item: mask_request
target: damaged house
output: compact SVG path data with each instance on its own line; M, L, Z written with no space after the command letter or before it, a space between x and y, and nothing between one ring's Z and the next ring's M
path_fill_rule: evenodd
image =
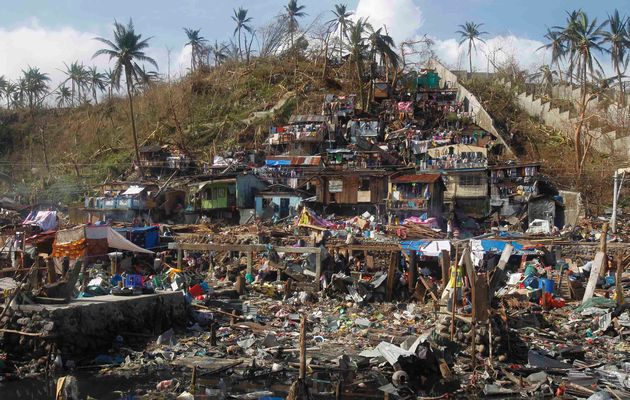
M390 221L402 221L410 217L416 217L426 220L430 218L435 218L441 224L443 216L444 193L446 189L442 175L438 173L426 174L396 174L390 177L389 182L389 188L387 200L387 213Z

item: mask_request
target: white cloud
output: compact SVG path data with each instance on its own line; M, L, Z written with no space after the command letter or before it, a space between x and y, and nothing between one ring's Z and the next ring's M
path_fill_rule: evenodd
M422 14L420 8L414 4L414 0L359 0L355 14L356 18L369 18L368 20L376 30L385 25L389 34L398 42L409 38L415 35L422 24Z
M31 19L26 24L13 28L0 28L0 73L11 79L16 79L21 75L21 71L28 66L39 67L41 71L48 73L56 85L64 79L64 74L59 70L64 68L64 62L70 63L77 60L87 65L95 65L101 68L107 67L108 61L106 57L100 57L94 60L91 59L95 51L103 46L92 38L100 35L89 32L82 32L69 27L50 29L42 27L37 19Z
M512 35L502 35L485 39L486 43L476 42L477 50L472 50L472 55L473 69L477 71L486 71L488 68L488 58L490 58L490 69L492 72L492 62L499 64L511 58L516 59L523 68L531 68L546 62L550 62L549 53L544 50L537 50L544 44L540 41L519 37ZM434 49L438 57L454 69L463 69L467 70L469 67L468 52L468 46L467 41L460 46L459 39L435 40L435 44Z
M111 26L102 27L102 32L79 31L71 27L64 27L52 28L43 26L35 17L19 25L11 28L0 27L0 74L10 79L14 80L20 77L23 69L29 66L37 67L43 72L48 73L51 78L51 88L54 88L67 78L61 70L65 69L64 62L69 64L77 60L87 66L95 66L103 70L112 66L107 56L102 56L92 59L93 54L105 45L93 38L100 36L107 38L111 36ZM171 74L176 77L189 66L189 50L183 49L175 49L171 55ZM146 53L157 61L160 73L166 74L168 67L167 49L158 47L150 47ZM155 69L147 65L148 70Z

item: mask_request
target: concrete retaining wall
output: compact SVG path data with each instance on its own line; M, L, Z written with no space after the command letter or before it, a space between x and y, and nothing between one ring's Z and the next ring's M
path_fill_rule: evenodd
M108 295L75 300L66 305L21 305L14 307L12 316L9 321L7 328L27 332L39 333L49 338L64 355L77 356L84 356L105 351L110 348L117 335L134 334L159 334L171 327L186 324L186 314L184 297L181 292L162 292L157 294L126 297ZM41 339L31 339L13 334L5 334L5 346L7 351L31 352L35 358L41 349Z

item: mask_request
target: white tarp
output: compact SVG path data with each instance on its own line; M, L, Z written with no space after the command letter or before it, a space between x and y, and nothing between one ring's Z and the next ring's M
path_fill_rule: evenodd
M22 225L35 225L40 227L44 231L54 230L57 229L58 224L56 211L38 211L37 213L31 212L24 221Z
M67 244L84 238L89 239L107 239L108 243L108 247L120 250L124 250L138 253L153 254L153 252L138 246L131 242L114 230L109 226L88 226L85 225L57 232L55 242L57 244Z
M144 187L133 185L131 185L126 191L121 194L124 195L135 195L139 194L146 189Z
M128 240L110 227L106 227L108 228L107 235L108 245L109 247L121 250L125 250L137 253L153 254L153 252L138 246Z
M451 242L447 240L441 240L437 241L433 241L421 249L423 255L431 257L437 257L441 255L442 250L445 250L451 253Z

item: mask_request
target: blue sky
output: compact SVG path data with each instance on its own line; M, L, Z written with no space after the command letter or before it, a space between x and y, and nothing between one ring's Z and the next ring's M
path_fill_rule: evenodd
M182 47L185 37L181 27L201 28L204 36L209 39L227 40L233 33L232 9L242 5L249 10L254 26L260 25L281 12L286 0L178 0L112 0L108 1L54 0L28 0L12 1L4 0L3 11L0 15L0 75L14 76L24 64L35 64L57 76L56 69L63 67L62 61L82 60L87 64L92 63L90 56L98 45L89 39L96 35L108 36L114 19L125 21L132 17L138 30L152 39L153 54L165 71L166 46L173 49L172 58L181 63L187 59ZM368 16L374 24L384 23L398 40L421 34L428 34L437 39L438 54L451 64L460 63L454 32L458 25L467 20L485 23L484 29L490 33L488 39L498 36L502 38L510 37L511 51L525 65L538 61L532 53L543 38L545 27L563 23L565 10L582 8L591 15L601 19L616 8L623 12L630 12L629 0L466 0L437 1L433 0L354 0L346 2L350 9L358 9L360 15ZM323 14L324 20L329 19L328 11L337 1L300 0L306 7L309 20ZM107 61L94 61L100 66Z

